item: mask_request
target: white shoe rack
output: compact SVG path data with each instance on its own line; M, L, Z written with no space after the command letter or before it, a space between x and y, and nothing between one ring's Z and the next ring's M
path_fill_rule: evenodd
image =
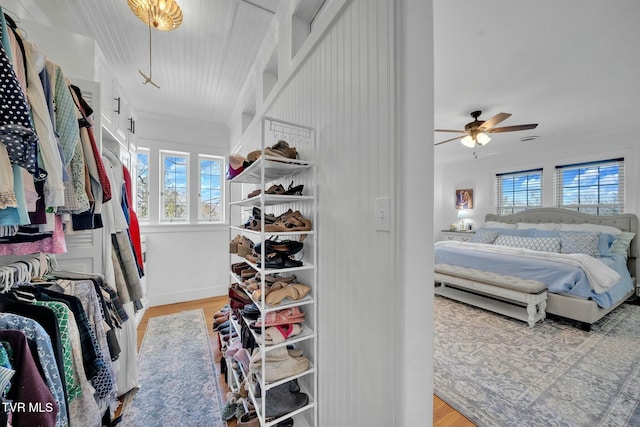
M265 249L265 240L302 240L304 244L303 250L294 257L304 263L300 266L289 268L265 268L265 250L261 251L259 263L253 263L235 254L230 254L229 265L243 261L259 272L261 279L270 274L286 276L296 274L296 282L310 286L311 290L307 296L297 301L286 298L279 305L269 306L265 300L265 279L261 280L261 299L255 302L263 318L270 312L292 307L299 307L305 314L302 332L278 344L265 346L262 339L265 335L265 325L252 334L258 345L262 368L256 373L242 372L243 378L250 378L255 387L249 387L249 396L256 409L261 426L274 426L288 418L293 418L295 425L316 427L318 423L317 416L317 295L317 193L316 166L312 160L316 156L315 131L310 128L270 118L264 117L262 121L261 141L245 153L255 150L261 150L260 158L228 182L233 186L240 186L242 197L230 203L230 219L229 241L241 234ZM271 350L286 347L302 350L304 356L310 360L309 368L304 372L272 382L265 382L266 358ZM296 379L301 389L309 398L309 404L274 419L264 417L269 389ZM300 212L302 216L312 221L311 231L264 232L265 214L280 215L289 209ZM283 140L298 151L298 159L292 159L265 155L265 149L274 146L279 140ZM286 190L293 181L293 186L304 185L302 195L274 195L265 193L272 185L281 184ZM260 230L252 230L242 227L251 216L254 207L260 208ZM232 375L227 376L231 380L230 388L236 390L239 385L239 376L232 366L242 369L241 365L227 359L227 366ZM241 322L248 324L254 320L239 318L230 322L238 335L237 339L241 339ZM242 283L242 279L230 270L232 283ZM254 189L261 189L261 194L251 198L246 197ZM252 293L246 292L250 298Z

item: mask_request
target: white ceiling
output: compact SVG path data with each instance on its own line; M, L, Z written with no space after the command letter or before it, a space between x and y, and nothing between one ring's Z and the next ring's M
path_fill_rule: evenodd
M596 0L489 0L479 1L457 0L434 0L435 94L435 128L459 129L472 120L468 113L480 109L485 120L502 111L514 114L498 126L538 123L537 130L492 134L493 141L478 150L480 156L518 152L531 149L532 143L536 149L552 151L557 144L579 140L586 135L607 134L616 129L630 129L637 126L640 113L640 28L637 24L640 13L640 3L636 0L618 0L611 2ZM472 150L454 141L435 147L436 159L441 162L472 158ZM436 133L434 141L441 141L457 135L449 133ZM537 141L520 142L521 137L539 135Z
M144 85L138 69L149 76L149 29L129 9L125 0L32 0L42 11L52 25L94 38L98 43L130 101L138 111L189 118L195 120L226 124L273 18L279 0L176 0L184 14L183 24L177 29L169 32L152 31L152 78L161 88L157 89L148 84Z
M525 144L535 144L543 149L590 134L606 134L613 129L625 129L635 127L640 113L640 31L636 21L640 14L640 2L636 0L617 0L613 3L600 0L434 0L435 128L460 129L471 120L469 112L483 110L482 120L501 112L513 113L501 126L539 122L536 130L492 135L493 141L479 150L481 154L517 152ZM162 88L158 90L142 83L137 69L148 72L148 28L129 11L125 0L30 0L42 9L54 25L96 38L136 108L141 111L178 116L226 124L273 16L250 3L275 11L280 0L177 0L184 11L184 24L177 30L167 33L153 32L153 78ZM437 161L446 162L472 157L472 151L455 141L435 147ZM448 139L454 134L438 133L424 137L430 142ZM520 138L533 135L540 137L533 142L521 143Z

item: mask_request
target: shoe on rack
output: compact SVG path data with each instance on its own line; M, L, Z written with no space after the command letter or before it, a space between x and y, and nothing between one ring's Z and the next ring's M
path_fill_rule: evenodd
M228 304L227 304L224 306L213 315L214 320L220 317L228 316L229 312L230 312L230 308Z
M237 247L237 252L238 256L243 257L244 257L252 252L254 247L254 242L246 237L242 235L238 242Z
M231 265L231 269L234 273L235 274L239 276L240 275L242 270L247 268L250 267L248 263L246 262L239 262Z
M226 401L225 405L222 410L221 413L222 418L228 421L234 418L236 414L237 408L239 402L237 396L233 392L229 392L226 397Z
M284 240L280 241L276 240L268 239L263 243L266 249L266 253L276 252L288 255L292 255L296 254L302 250L304 246L302 242L294 240ZM261 254L262 245L260 241L254 246L254 250L259 254Z
M253 207L252 213L252 217L259 221L261 220L262 216L262 212L260 208L258 207ZM264 216L264 220L265 224L269 224L275 222L276 218L274 214L266 214L265 212Z
M297 301L303 298L311 291L311 287L309 286L297 283L290 283L279 288L271 292L267 295L265 300L267 304L272 305L279 305L285 298L289 298L292 300Z
M296 260L292 257L281 253L273 252L265 255L265 268L272 269L290 268L299 267L303 265L303 261ZM262 263L258 262L257 265L260 269Z
M255 330L261 330L264 318L264 326L267 327L285 325L304 322L305 318L305 313L301 311L299 307L292 307L288 308L266 313L266 315L262 318L257 319L250 327Z
M237 423L237 427L260 427L260 422L258 417L256 411L251 411L241 416Z
M251 164L260 158L261 154L261 150L255 150L249 153L248 152L247 159L248 163Z
M264 149L265 154L274 157L280 157L292 159L296 159L299 157L297 151L295 147L290 147L288 143L284 140L280 140L275 144L271 147L268 147Z
M233 240L229 243L229 253L235 254L237 253L238 245L239 242L242 236L240 235L236 235Z
M295 211L290 214L283 217L279 217L273 224L265 224L264 228L265 232L276 232L299 231L310 231L312 227L312 224L310 219L303 217L299 211Z
M270 274L265 276L265 280L267 284L271 285L277 282L286 283L284 284L290 283L296 280L296 276L297 275L293 274L289 276L284 276L280 274Z
M309 359L305 357L294 358L287 355L285 359L281 360L269 360L265 361L265 382L273 382L297 375L307 370L310 365ZM262 370L261 364L256 364L251 366L254 373L259 374Z
M286 195L302 195L302 192L304 188L304 185L298 185L294 187L293 184L294 182L292 181L287 189L283 194Z
M266 391L265 413L265 417L269 417L278 418L305 406L309 403L309 398L307 394L301 392L296 380L292 380L272 388Z

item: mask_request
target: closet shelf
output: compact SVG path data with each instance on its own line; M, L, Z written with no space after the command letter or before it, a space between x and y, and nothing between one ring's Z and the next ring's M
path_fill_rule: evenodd
M314 373L317 370L311 361L308 369L295 375L281 379L281 380L270 382L264 382L265 386L265 390L268 390L277 386L288 382L292 380L300 378ZM255 373L256 378L259 383L263 384L261 373Z
M286 159L281 157L265 156L257 160L242 172L228 182L235 183L241 183L262 184L261 169L264 169L264 181L268 182L298 173L312 166L313 162L306 161L295 159Z
M244 232L250 234L259 236L264 234L270 236L280 236L303 235L316 235L315 230L305 231L295 231L273 232L264 232L264 233L259 230L253 230L245 228L241 226L230 226L230 229L238 231L239 233Z
M309 403L305 406L298 409L292 412L278 418L268 422L264 422L262 425L266 427L277 426L277 424L285 420L315 407L316 405L315 401L312 399L312 395L307 391L304 391L306 389L301 389L309 396ZM254 405L259 418L262 420L261 408L259 400L254 402Z
M264 200L264 206L270 206L288 203L307 201L314 201L314 196L286 195L277 195L265 194L242 200L229 203L233 206L250 207L260 207Z

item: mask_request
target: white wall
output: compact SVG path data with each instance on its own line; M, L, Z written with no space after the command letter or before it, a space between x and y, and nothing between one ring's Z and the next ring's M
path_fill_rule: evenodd
M413 151L406 146L416 140L416 116L408 120L414 126L398 137L396 103L403 102L403 108L416 107L423 129L434 127L425 117L432 117L432 73L430 44L424 41L432 37L429 23L416 33L405 33L402 37L425 50L414 54L396 55L396 32L400 21L413 24L431 22L431 2L408 2L385 0L354 0L346 2L346 7L303 63L285 61L272 103L267 99L265 112L258 103L258 115L263 112L272 117L313 127L317 133L317 150L309 156L318 163L318 260L319 426L359 426L428 425L432 418L431 391L432 342L431 319L432 293L426 291L432 265L429 249L419 248L413 255L418 259L409 272L401 271L405 264L397 257L420 242L399 242L399 230L411 235L410 229L398 226L402 219L420 217L420 222L431 223L432 208L430 202L431 177L428 165L433 163L433 148ZM390 197L394 209L392 232L376 231L374 202L377 197ZM405 181L405 173L421 179L426 192L420 203L405 203L397 190ZM242 134L239 119L231 123L232 148L246 154L251 142ZM408 78L411 85L421 83L408 103L396 98L396 79ZM424 154L418 170L412 169L410 173L399 169L400 163L416 169L416 163L405 157ZM287 37L287 16L280 16L278 37ZM422 209L408 216L398 206ZM415 73L407 72L406 68L418 64ZM414 9L399 7L411 3ZM257 62L256 71L265 64ZM402 58L401 66L394 61Z
M435 200L436 211L435 216L435 238L439 238L439 231L447 228L453 222L458 222L454 205L454 190L460 188L474 188L474 208L469 220L477 224L482 224L485 213L494 213L494 182L496 173L543 168L543 206L552 208L555 204L555 193L554 182L555 166L559 165L624 157L625 161L625 212L639 214L640 187L636 184L640 178L637 170L640 163L640 150L634 136L640 132L640 123L635 128L613 131L573 140L557 140L542 144L535 141L527 143L513 142L521 145L521 149L517 154L505 155L494 155L475 159L469 154L469 160L454 164L440 165L437 169L434 182L436 191ZM638 83L630 81L630 86L638 87Z
M228 249L229 233L227 224L212 225L188 224L180 225L158 224L157 209L151 209L150 224L141 223L141 233L147 236L148 244L146 269L147 273L148 293L151 306L173 303L226 294L229 283L228 262ZM197 154L205 154L227 156L229 143L227 129L221 126L199 122L176 121L170 117L162 117L140 114L138 129L138 146L150 148L149 175L159 175L159 150L169 150L190 152L191 166L190 197L197 197L197 162ZM159 206L159 179L151 180L150 195L150 206Z

